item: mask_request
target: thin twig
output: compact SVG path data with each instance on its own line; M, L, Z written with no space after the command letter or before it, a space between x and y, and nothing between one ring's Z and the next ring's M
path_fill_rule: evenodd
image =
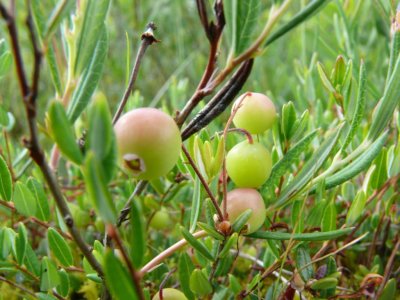
M384 277L379 289L377 293L377 295L376 299L379 299L379 297L383 291L384 288L391 275L397 253L397 252L400 248L400 238L398 234L396 237L397 241L387 262L384 273Z
M224 219L225 221L224 216L220 208L216 199L210 189L206 181L197 167L190 154L184 145L182 143L182 149L184 153L187 158L189 163L192 167L199 179L207 193L211 200L217 212L218 218L218 219L221 223Z
M146 186L148 182L143 180L142 180L138 182L135 188L135 189L129 198L124 207L121 211L118 219L117 224L118 227L122 225L122 224L126 219L129 214L131 202L132 202L134 198L142 192Z
M147 273L151 271L156 267L164 260L189 243L184 239L182 239L168 248L163 251L155 257L143 267L142 268L139 273L140 277L142 277ZM202 230L193 234L193 238L194 237L198 239L207 236L207 232L203 230Z
M34 293L25 287L9 280L2 276L0 276L0 281L2 281L18 289L19 289L24 292L30 295L36 299L38 298Z
M142 34L141 39L142 41L138 52L136 58L128 86L125 91L118 108L113 118L112 122L113 126L118 120L121 115L130 95L131 95L139 70L143 57L148 47L155 42L159 42L154 36L154 32L156 29L155 23L151 22L146 26L146 31Z

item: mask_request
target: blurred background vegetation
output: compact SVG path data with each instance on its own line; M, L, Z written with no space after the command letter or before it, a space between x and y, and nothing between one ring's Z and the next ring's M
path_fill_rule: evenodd
M354 64L353 75L357 78L361 58L365 61L367 69L367 114L377 102L382 94L388 64L391 20L395 7L395 0L380 1L376 0L332 0L318 15L274 43L258 56L252 73L244 89L268 93L279 107L290 100L294 102L296 109L301 112L306 109L317 110L317 114L334 109L328 93L321 83L316 67L316 62L320 61L330 71L333 67L336 59L340 54L347 60L352 59ZM162 101L172 110L181 109L196 87L206 64L208 55L208 44L197 14L195 1L187 0L164 0L154 1L132 0L114 0L110 10L108 25L110 45L103 76L99 88L108 98L113 112L126 86L127 76L137 51L141 35L147 23L152 20L157 26L156 36L161 42L150 47L143 62L136 85L136 99L146 105L160 106ZM13 134L19 137L25 124L15 74L9 72L7 76L0 79L0 98L6 109L15 113L17 122ZM40 89L40 107L44 108L55 95L49 72L43 71ZM218 64L223 68L229 48L226 38L222 43ZM301 0L294 2L289 13L284 16L286 20L295 14L307 1ZM24 41L26 56L31 55L26 30L20 30L20 39ZM268 9L260 18L255 35L259 33L268 17ZM44 2L57 2L54 0L42 1L43 9L55 7ZM262 0L262 7L270 7L272 2L280 1ZM17 10L24 10L24 1L17 1ZM0 38L6 37L4 24L0 28ZM19 12L20 23L24 22L26 16ZM42 108L38 121L43 123L44 117ZM325 117L326 125L332 121L327 113ZM57 51L63 51L60 44ZM128 47L130 57L127 61ZM210 0L210 9L214 2ZM63 55L59 55L59 59L63 59Z

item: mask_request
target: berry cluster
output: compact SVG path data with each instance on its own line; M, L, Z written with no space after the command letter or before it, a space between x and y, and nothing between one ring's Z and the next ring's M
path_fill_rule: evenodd
M260 187L269 178L272 167L272 161L270 153L262 144L255 142L251 139L242 142L234 146L228 153L226 157L226 168L229 176L238 188L233 190L227 194L227 210L231 223L242 213L249 208L253 211L248 222L247 233L251 233L259 229L264 222L266 214L265 213L266 208L262 197L256 189ZM236 127L246 131L251 134L259 134L263 133L272 127L276 118L276 111L273 103L267 96L259 93L248 92L239 97L235 102L232 109L233 121Z

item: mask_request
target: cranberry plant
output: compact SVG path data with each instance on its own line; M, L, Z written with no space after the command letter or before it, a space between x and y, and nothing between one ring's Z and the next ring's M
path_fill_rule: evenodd
M400 79L400 11L396 11L395 1L260 0L170 1L80 0L24 1L0 0L0 279L0 293L4 299L284 299L397 299L400 272L399 203L400 170L399 119Z

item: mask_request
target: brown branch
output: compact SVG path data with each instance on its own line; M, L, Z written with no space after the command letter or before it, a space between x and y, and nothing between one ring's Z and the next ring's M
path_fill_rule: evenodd
M36 294L31 291L25 287L16 283L13 282L9 280L2 276L0 276L0 281L2 281L18 289L19 289L24 292L30 295L35 299L37 298Z
M159 41L154 37L154 31L157 29L154 23L150 22L146 27L146 31L142 34L141 39L142 41L138 52L136 58L132 71L128 86L125 91L118 108L113 118L112 122L113 126L118 120L121 115L130 95L131 95L135 82L137 78L140 66L144 55L148 47L154 43Z
M394 266L395 260L397 253L397 252L400 248L400 238L398 234L396 237L397 241L393 249L385 268L383 280L377 293L377 295L376 299L379 299L379 297L383 291L386 284L390 277L392 270Z
M216 1L214 8L216 19L217 17L217 22L215 25L212 21L209 25L204 0L196 0L198 10L200 19L205 30L206 35L210 43L210 48L207 66L206 67L201 79L193 95L176 118L176 121L179 127L182 126L189 115L197 105L203 98L212 92L212 90L204 90L211 78L215 70L219 43L225 23L225 19L223 9L223 5L222 1Z
M55 176L46 161L45 156L39 144L38 131L36 123L36 103L42 54L38 46L37 39L35 33L30 7L30 3L28 3L29 10L28 15L27 24L34 53L34 65L32 77L32 83L31 87L29 86L21 54L20 46L18 40L18 33L16 25L15 18L9 14L3 4L0 2L0 12L3 18L6 20L9 33L12 43L12 51L17 71L17 75L25 107L28 123L30 135L29 139L24 139L24 145L28 148L31 157L41 170L64 220L72 237L94 270L102 277L103 273L101 266L92 253L75 226L70 211L59 186Z
M182 143L182 149L189 163L192 167L199 179L207 193L211 200L217 212L218 218L218 219L221 223L225 219L216 199L210 189L206 181L197 167L190 154L184 145Z

